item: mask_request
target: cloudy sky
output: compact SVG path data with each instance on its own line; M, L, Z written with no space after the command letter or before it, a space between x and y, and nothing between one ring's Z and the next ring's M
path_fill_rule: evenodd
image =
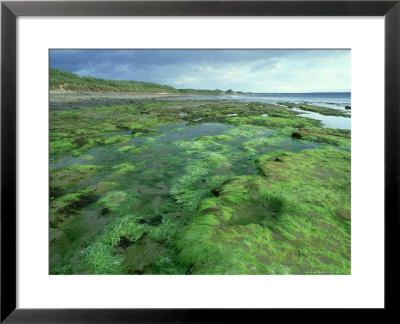
M107 79L145 81L168 85L179 88L235 90L255 92L327 92L351 91L351 54L350 50L50 50L50 67L75 73L81 76L90 76Z

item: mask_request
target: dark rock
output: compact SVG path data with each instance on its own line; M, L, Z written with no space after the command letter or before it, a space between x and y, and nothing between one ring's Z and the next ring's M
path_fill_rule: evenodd
M73 140L73 141L78 147L82 147L84 145L88 143L88 139L84 137L78 137Z
M211 194L216 197L219 197L222 191L222 187L220 186L216 186L218 187L214 187L211 191Z
M301 139L302 138L302 134L300 132L296 131L295 130L292 134L292 137L295 138Z
M153 217L148 221L148 225L152 226L156 226L162 223L162 216L160 215L156 215L158 216Z
M346 105L345 108L347 110L351 110L351 106Z
M123 248L124 249L125 249L133 244L135 242L133 242L128 238L125 236L121 236L120 239L119 243L116 245Z
M156 226L162 223L162 217L161 215L157 215L157 216L152 217L148 219L143 218L138 221L139 224L144 224L152 226Z

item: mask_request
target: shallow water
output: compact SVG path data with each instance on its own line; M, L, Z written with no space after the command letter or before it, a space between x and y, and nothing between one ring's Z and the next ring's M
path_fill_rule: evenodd
M344 117L340 116L330 116L322 115L316 112L304 111L300 109L292 109L293 111L302 112L297 116L304 117L305 117L322 121L323 127L337 129L351 129L351 118Z
M60 168L75 164L91 164L106 167L105 170L73 187L71 191L78 190L102 181L112 181L118 184L110 190L115 191L123 191L134 197L133 201L129 200L120 206L120 209L138 216L152 214L170 199L169 193L171 189L185 173L185 169L197 161L203 159L204 150L188 150L176 145L178 141L195 142L197 138L204 136L230 135L232 139L218 141L217 144L205 144L205 153L218 153L228 158L232 165L228 168L210 169L203 179L203 199L208 196L212 188L208 188L207 179L216 175L221 176L227 176L252 175L258 172L254 160L257 156L279 149L289 151L299 151L304 149L316 147L320 144L307 143L294 139L288 135L282 136L272 145L268 146L258 145L251 151L246 151L243 146L244 142L265 138L274 135L277 131L265 129L252 136L231 135L232 131L238 127L219 123L206 122L200 124L192 125L185 123L163 126L158 128L158 133L134 137L126 144L95 148L79 158L68 157L51 164L51 168ZM50 251L50 265L55 264L60 260L61 256L89 241L103 229L105 225L117 218L113 212L102 216L95 201L80 210L77 215L72 217L59 228L51 230L50 235L51 246ZM151 243L145 241L142 245L131 248L123 254L126 259L124 263L131 273L145 273L145 266L154 259L150 257L138 256L141 261L132 259L132 253L140 251L147 253L156 251L158 247ZM84 273L89 270L84 268L79 257L81 250L79 249L71 255L69 261L74 264L74 268L77 273ZM127 162L134 164L135 170L123 174L117 175L112 167ZM119 147L133 145L143 149L137 153L118 152Z

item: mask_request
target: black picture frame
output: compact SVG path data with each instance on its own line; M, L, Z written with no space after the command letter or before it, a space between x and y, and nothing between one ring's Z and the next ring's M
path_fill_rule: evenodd
M400 114L400 0L366 1L351 0L347 1L270 1L264 1L93 1L87 2L65 1L5 1L1 3L1 318L1 322L10 323L146 323L159 323L235 322L243 316L250 319L262 318L267 310L219 309L210 310L178 309L17 309L16 274L16 134L16 19L20 16L385 16L385 194L385 311L395 310L397 306L395 294L399 281L397 272L394 264L398 251L400 221L399 168L400 146L399 142Z

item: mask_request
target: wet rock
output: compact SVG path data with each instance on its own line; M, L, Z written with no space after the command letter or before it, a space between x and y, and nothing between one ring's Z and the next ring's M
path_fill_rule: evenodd
M162 223L162 216L160 215L158 215L154 217L149 220L148 225L154 226L158 225Z
M294 131L293 133L292 131L292 138L296 138L301 139L302 138L302 134L298 131Z
M127 126L123 125L117 125L117 127L121 129L129 131L127 130L131 129Z
M147 129L138 128L134 128L133 130L132 128L132 134L140 133L147 134L151 132Z
M347 110L351 110L351 106L346 105L345 108Z
M161 224L162 222L162 217L161 215L157 215L157 216L152 217L148 219L143 218L138 221L139 224L144 224L152 226L156 226Z
M222 186L216 186L218 187L214 187L211 191L211 194L216 197L219 197L222 191Z
M120 239L120 240L117 245L118 246L123 248L124 249L125 249L130 246L134 244L134 242L130 240L130 239L125 236L121 236Z
M87 138L83 137L78 137L76 138L75 138L73 142L79 147L83 147L82 146L89 143Z
M138 239L134 240L132 240L125 236L124 235L120 236L120 239L116 247L120 247L124 249L126 249L131 246L140 244L144 238L148 235L148 232L143 232L143 234Z

